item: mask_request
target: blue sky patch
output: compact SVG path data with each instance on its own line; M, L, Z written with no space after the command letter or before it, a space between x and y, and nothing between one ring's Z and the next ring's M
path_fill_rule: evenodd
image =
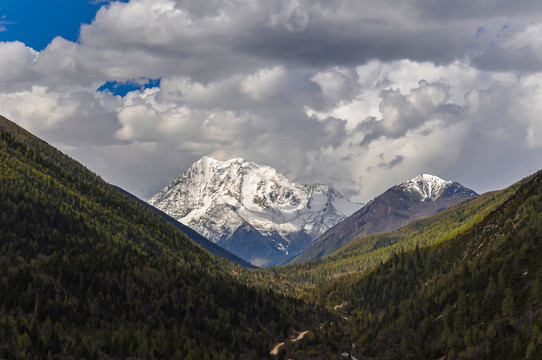
M101 6L110 1L95 0L6 0L0 2L0 41L20 41L38 51L43 50L57 35L74 42L78 40L81 24L90 24Z
M109 81L103 84L97 91L103 91L108 90L114 95L125 96L129 92L138 90L142 91L148 88L159 87L161 79L143 79L139 79L125 82Z

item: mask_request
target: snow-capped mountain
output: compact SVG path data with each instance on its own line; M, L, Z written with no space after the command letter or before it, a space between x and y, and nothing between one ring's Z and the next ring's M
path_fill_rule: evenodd
M476 197L477 193L456 182L444 180L436 176L426 174L422 174L410 180L389 189L368 203L359 210L315 240L303 253L290 261L294 264L326 256L361 236L394 230L407 224L412 221L431 216L449 207L469 198Z
M452 181L447 181L435 176L427 174L421 174L416 177L397 186L399 188L409 192L419 194L421 201L436 200L447 188L447 187L453 183Z
M264 166L238 158L225 161L219 161L209 157L203 157L170 184L149 200L149 203L228 250L258 266L266 266L281 263L305 249L313 240L363 206L352 202L331 186L319 184L313 185L296 184L269 166Z

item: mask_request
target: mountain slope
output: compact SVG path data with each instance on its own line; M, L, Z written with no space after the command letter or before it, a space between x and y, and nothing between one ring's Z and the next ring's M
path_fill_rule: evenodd
M300 185L292 182L272 168L240 159L233 159L223 162L207 157L203 157L169 185L152 198L149 203L223 247L256 265L266 266L281 263L304 249L318 236L356 210L360 205L351 202L336 190L326 185Z
M462 201L479 195L456 182L446 181L431 175L423 174L404 183L394 186L374 199L362 208L329 230L317 239L301 254L289 262L292 263L299 263L327 256L357 238L362 236L395 230L415 220L428 217Z
M161 217L168 222L180 230L193 241L212 254L226 259L247 268L254 269L256 267L221 247L208 240L192 229L185 225L184 225L165 213L133 195L118 187L117 189L132 199L152 210Z
M175 227L151 210L135 201L87 170L82 166L4 118L0 120L0 358L22 359L33 358L99 358L110 359L133 358L266 358L273 344L282 339L293 329L302 330L319 324L314 311L301 301L242 285L230 277L225 270L243 268L206 252Z
M517 191L476 225L437 245L397 254L365 276L345 277L320 289L320 295L331 303L347 304L340 309L346 320L342 327L353 335L346 343L336 343L335 347L343 347L357 358L387 358L534 359L542 357L542 285L542 171L518 184ZM321 339L329 338L329 334L314 334ZM314 346L308 342L303 345L314 352Z

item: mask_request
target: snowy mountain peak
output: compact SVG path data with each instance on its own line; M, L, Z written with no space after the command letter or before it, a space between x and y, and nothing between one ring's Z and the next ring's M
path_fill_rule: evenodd
M229 250L250 261L240 249L235 249L235 239L242 239L244 246L253 246L249 243L256 233L260 241L265 243L266 252L271 248L288 255L300 252L313 240L327 230L360 208L361 204L353 203L338 191L330 186L321 184L309 185L297 184L272 168L239 158L222 161L204 156L170 184L152 198L149 203L197 231L215 243L227 245ZM253 260L257 258L258 265L266 264L263 254L254 254Z
M410 180L399 185L398 187L410 192L419 194L421 201L434 200L440 197L448 188L454 184L458 184L451 181L444 180L436 176L428 174L421 174Z

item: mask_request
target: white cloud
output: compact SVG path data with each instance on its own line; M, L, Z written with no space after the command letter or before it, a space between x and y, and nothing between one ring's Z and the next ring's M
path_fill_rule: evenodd
M509 180L501 174L506 167L522 173L542 167L538 152L542 144L542 93L540 23L541 8L531 1L512 7L500 2L491 6L464 1L453 6L440 2L405 1L401 3L339 0L327 1L288 0L280 3L256 0L205 1L159 0L133 0L125 2L106 2L90 25L83 25L78 43L58 37L39 53L18 42L0 43L0 112L70 152L107 178L145 197L150 195L204 154L224 159L239 156L273 166L302 182L331 182L358 200L366 201L389 186L425 171L469 182L465 184L481 191L491 178ZM132 92L123 97L96 91L106 81L127 81L141 78L161 78L160 87Z
M242 91L248 95L253 99L259 101L263 100L280 92L284 80L284 69L278 65L277 67L261 69L253 74L246 77L241 84Z
M118 118L122 127L115 134L119 139L126 140L146 140L149 138L156 138L155 133L158 125L157 114L155 110L150 107L143 105L133 105L122 108L118 113Z
M33 129L38 129L52 127L58 125L61 121L74 114L77 109L77 105L73 100L55 92L49 92L47 88L40 86L33 86L31 90L11 93L0 96L0 107L7 118L17 119L24 126Z
M125 47L132 45L138 45L146 47L165 45L183 38L183 30L193 24L186 11L176 7L174 1L166 0L140 0L127 3L115 2L100 9L91 25L83 25L81 31L81 42L90 46L118 44Z
M542 74L537 74L523 77L513 89L512 94L515 96L507 113L509 119L525 126L526 134L526 143L530 148L535 149L542 147Z
M8 91L11 89L21 90L21 89L29 86L36 78L37 74L34 67L38 57L38 53L20 42L0 42L0 66L0 92Z

